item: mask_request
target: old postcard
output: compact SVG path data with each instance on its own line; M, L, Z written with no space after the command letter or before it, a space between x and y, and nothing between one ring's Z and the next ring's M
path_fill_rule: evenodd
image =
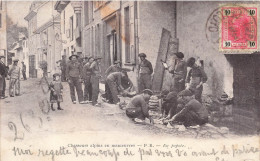
M148 161L260 161L260 47L259 43L260 15L260 1L151 1L128 1L124 0L108 1L71 1L67 0L57 1L42 0L28 1L12 1L0 0L0 130L0 161Z

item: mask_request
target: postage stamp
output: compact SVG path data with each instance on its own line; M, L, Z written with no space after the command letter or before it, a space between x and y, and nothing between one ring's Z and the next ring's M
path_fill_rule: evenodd
M244 52L249 51L257 51L258 47L258 36L257 38L258 30L257 24L258 16L258 8L255 6L236 5L234 6L226 6L220 7L220 19L221 17L220 26L220 40L219 47L220 51L240 51Z

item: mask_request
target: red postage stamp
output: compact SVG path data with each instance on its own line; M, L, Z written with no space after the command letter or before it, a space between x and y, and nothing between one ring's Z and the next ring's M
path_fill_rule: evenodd
M257 18L258 12L257 7L251 6L253 7L243 6L224 6L220 8L221 10L220 14L221 12L220 35L220 50L223 51L256 51L258 48L258 39L257 32L258 34L257 22Z

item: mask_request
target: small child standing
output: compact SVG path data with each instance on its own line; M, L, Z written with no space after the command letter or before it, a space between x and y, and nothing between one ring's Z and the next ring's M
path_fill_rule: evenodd
M62 94L63 90L63 86L62 86L60 78L60 74L56 73L53 76L53 81L51 82L49 87L51 92L50 93L50 97L51 107L52 111L56 111L55 110L53 107L53 103L57 103L58 107L57 109L59 110L63 110L60 106L60 102L64 101L63 100Z

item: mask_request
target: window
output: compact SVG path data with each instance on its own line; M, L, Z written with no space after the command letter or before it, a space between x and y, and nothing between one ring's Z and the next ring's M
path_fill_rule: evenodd
M125 25L125 36L124 34L125 38L125 62L127 63L131 63L130 56L130 16L129 7L126 7L124 11L125 17L124 15L125 19L124 21Z
M65 35L65 24L66 26L65 21L66 23L65 19L65 15L66 17L65 13L65 9L63 12L63 32Z
M89 10L88 5L89 7L88 3L90 3L88 1L84 1L84 16L85 20L84 18L85 24L85 26L89 24L89 12L88 14Z
M73 15L70 19L70 40L73 41L74 34L73 33L73 25L74 27L73 22Z
M0 13L0 28L2 28L2 15Z

